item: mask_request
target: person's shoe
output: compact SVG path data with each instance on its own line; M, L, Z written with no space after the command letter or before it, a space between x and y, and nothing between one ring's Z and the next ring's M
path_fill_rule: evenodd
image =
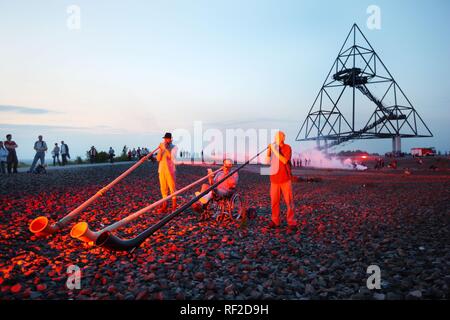
M168 205L167 206L167 201L165 201L159 208L157 212L160 213L166 213Z
M274 229L279 227L279 225L275 224L272 220L269 224L269 228L270 228Z
M203 205L200 202L196 201L198 202L194 202L191 206L191 207L194 212L200 213L204 210L201 209L203 209Z
M202 196L199 200L200 203L204 205L209 201L203 197ZM199 191L195 192L195 196L197 196L202 192L197 192Z
M176 198L173 198L172 201L172 209L171 207L172 211L172 212L176 210L177 208L177 203Z

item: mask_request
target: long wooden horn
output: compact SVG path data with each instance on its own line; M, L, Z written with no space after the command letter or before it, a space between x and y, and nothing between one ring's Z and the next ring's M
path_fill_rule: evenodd
M52 234L56 232L62 228L67 224L83 210L87 207L97 199L102 196L116 184L122 180L143 163L153 155L160 148L158 147L147 155L141 159L132 166L111 182L100 190L79 206L73 210L64 217L55 223L51 224L47 217L43 216L36 218L31 222L29 226L29 230L34 234L40 236L46 236Z

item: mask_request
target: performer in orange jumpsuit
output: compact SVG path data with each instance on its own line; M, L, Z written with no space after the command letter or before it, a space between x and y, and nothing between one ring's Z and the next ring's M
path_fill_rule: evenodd
M275 143L269 145L267 156L267 160L271 167L270 179L271 183L270 194L271 198L272 220L269 226L273 228L279 227L280 223L280 205L281 195L282 193L287 209L287 221L289 229L294 229L297 227L297 223L294 213L294 204L291 179L292 175L291 170L291 162L292 148L287 144L285 144L285 135L282 131L278 131L275 136Z
M176 168L175 164L177 151L177 147L172 144L172 134L168 132L163 137L164 141L160 145L160 150L158 153L156 158L159 163L158 171L159 175L160 188L163 199L164 198L176 191ZM161 213L167 211L167 202L164 202L158 211ZM172 197L172 210L175 210L177 206L176 197Z

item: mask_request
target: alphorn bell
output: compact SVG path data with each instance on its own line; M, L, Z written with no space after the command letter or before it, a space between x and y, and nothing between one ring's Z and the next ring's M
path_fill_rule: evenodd
M51 224L47 217L43 216L36 218L31 222L29 226L29 230L34 234L38 236L46 236L54 233L61 229L82 211L97 199L102 196L110 189L133 171L153 155L160 148L158 147L147 155L141 159L106 186L102 188L95 194L79 206L69 213L64 217L55 223Z

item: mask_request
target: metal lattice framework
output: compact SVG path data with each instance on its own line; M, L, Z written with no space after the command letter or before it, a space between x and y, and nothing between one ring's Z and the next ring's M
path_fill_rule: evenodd
M309 141L316 140L320 146L320 140L326 141L319 149L332 147L344 142L356 139L363 139L427 137L433 137L431 132L395 80L358 26L354 23L320 90L297 136L295 141ZM368 118L368 122L359 122L355 117L358 113L360 119L364 118L364 112ZM373 103L376 108L372 113L366 113L374 109L366 106Z

